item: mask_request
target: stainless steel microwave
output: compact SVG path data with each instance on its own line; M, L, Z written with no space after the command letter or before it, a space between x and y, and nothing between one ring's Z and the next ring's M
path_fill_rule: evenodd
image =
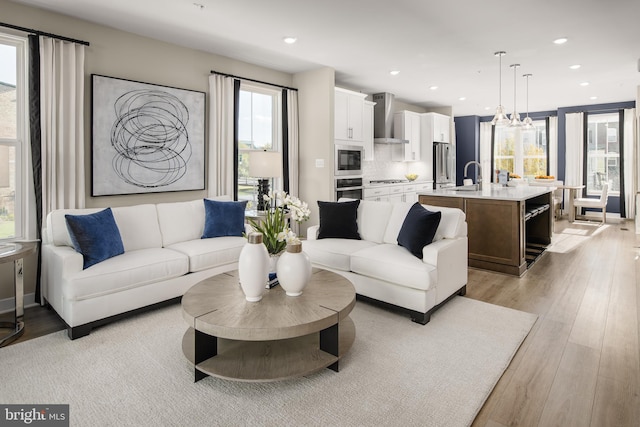
M335 144L335 176L362 176L363 146L343 145Z

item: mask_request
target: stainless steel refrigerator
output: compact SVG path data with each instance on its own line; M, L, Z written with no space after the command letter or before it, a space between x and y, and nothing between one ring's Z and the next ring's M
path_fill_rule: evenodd
M455 147L449 143L437 142L433 142L433 171L434 189L453 187L455 186Z

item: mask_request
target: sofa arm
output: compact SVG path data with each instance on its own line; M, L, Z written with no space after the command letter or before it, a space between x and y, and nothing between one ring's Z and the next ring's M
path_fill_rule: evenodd
M315 225L307 228L307 232L306 239L309 240L317 240L318 230L319 232L319 225Z
M437 275L437 284L436 303L440 303L448 297L467 284L468 270L468 240L466 236L454 239L443 239L433 243L423 248L423 262L427 263L436 267Z
M50 244L42 246L42 265L43 271L42 273L44 284L43 288L47 290L44 294L48 298L51 293L62 295L61 289L64 279L83 271L83 256L72 248L67 246L57 246Z

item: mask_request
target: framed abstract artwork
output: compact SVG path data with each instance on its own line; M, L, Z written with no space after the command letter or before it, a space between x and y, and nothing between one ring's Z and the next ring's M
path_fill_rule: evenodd
M193 190L203 190L205 183L205 159L204 144L205 122L205 94L206 93L92 74L92 196L118 195Z

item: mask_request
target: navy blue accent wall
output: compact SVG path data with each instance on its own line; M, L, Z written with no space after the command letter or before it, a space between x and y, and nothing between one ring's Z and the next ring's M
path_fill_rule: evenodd
M463 175L463 170L464 166L468 161L480 159L479 148L480 116L465 116L463 117L456 117L454 121L456 137L456 185L462 185ZM474 175L474 183L476 177Z

